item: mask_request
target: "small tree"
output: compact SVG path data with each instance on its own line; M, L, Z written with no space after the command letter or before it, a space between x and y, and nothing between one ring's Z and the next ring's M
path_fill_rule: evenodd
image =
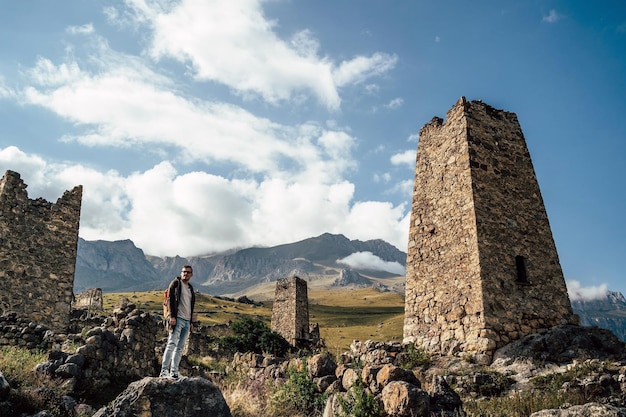
M289 352L292 347L281 335L272 331L263 321L244 316L232 324L231 328L233 335L225 336L217 340L218 345L225 350L233 352L241 352L268 353L277 356L284 356Z

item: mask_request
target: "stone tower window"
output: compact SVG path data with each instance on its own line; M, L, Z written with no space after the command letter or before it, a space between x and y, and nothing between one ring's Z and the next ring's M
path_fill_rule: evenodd
M526 265L526 259L522 256L519 255L515 257L517 276L516 281L520 283L529 283L529 282Z

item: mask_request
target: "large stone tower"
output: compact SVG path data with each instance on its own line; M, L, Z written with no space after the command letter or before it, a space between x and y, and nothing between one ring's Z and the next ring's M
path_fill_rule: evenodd
M420 130L417 156L407 259L404 340L440 353L465 352L491 354L498 348L525 335L558 325L578 322L573 313L538 183L520 125L516 114L496 109L479 101L468 102L463 96L446 114L446 120L435 117Z
M309 329L308 294L306 281L296 276L295 277L279 279L276 283L274 303L273 305L271 323L271 329L280 334L293 346L302 346L310 340Z
M67 191L53 204L41 198L30 200L26 191L27 186L16 171L7 171L0 181L0 314L15 313L20 317L25 317L58 331L66 330L70 317L77 249L82 192L82 186L76 186L71 191Z

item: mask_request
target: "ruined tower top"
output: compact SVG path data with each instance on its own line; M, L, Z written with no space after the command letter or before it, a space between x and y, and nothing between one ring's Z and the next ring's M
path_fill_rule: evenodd
M72 297L82 193L82 186L77 186L63 194L54 204L41 198L30 200L26 190L27 186L22 180L19 173L12 171L7 171L0 181L0 291L3 295L0 299L0 314L13 312L22 317L27 317L54 330L64 330L69 322Z
M524 136L515 113L499 110L479 101L468 101L462 96L446 115L446 119L434 118L421 128L417 154L408 250L404 338L432 350L447 353L462 351L490 354L499 347L521 337L556 325L575 322L547 216Z

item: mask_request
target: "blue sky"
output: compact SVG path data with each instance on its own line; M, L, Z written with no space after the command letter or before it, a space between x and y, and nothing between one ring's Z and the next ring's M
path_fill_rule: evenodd
M419 129L434 116L442 116L462 95L517 114L528 143L570 292L575 297L611 290L626 293L623 264L626 203L624 160L626 143L626 3L622 1L548 0L509 1L279 0L192 0L62 1L33 0L5 5L0 15L0 170L15 169L28 185L29 197L53 200L78 183L84 186L80 236L88 240L131 239L148 254L189 256L239 247L288 243L328 232L362 240L381 238L406 251L415 153Z

